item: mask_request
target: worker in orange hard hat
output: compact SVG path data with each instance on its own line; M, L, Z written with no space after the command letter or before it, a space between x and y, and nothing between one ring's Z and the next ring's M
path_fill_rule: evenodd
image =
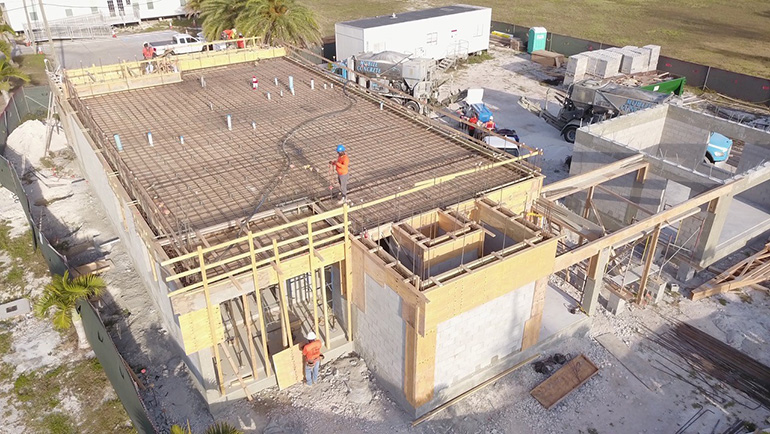
M310 332L307 336L307 342L302 349L302 351L305 361L305 371L306 385L311 386L318 381L318 376L321 360L325 357L321 352L322 342L317 338L315 332Z
M349 158L346 153L346 149L344 145L340 144L335 148L338 154L338 158L329 162L336 170L340 187L341 197L337 204L343 204L347 199L347 186L349 178Z

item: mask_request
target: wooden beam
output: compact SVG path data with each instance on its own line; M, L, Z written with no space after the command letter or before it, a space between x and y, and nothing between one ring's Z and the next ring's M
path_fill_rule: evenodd
M653 262L661 230L661 225L657 225L651 236L649 245L648 246L643 270L637 294L636 300L637 304L641 304L644 299L647 281L650 273L651 266Z
M312 310L314 323L314 332L316 336L320 336L317 300L317 292L315 272L314 261L315 257L313 243L312 222L308 221L307 223L308 243L309 252L308 259L308 267L309 269L313 308Z
M243 309L244 326L246 326L249 350L249 359L251 363L253 379L258 379L256 349L254 343L254 337L252 327L252 322L249 303L247 294L243 294L241 298Z
M206 307L209 323L210 332L214 351L217 376L220 392L223 397L225 394L225 388L221 364L221 359L219 351L218 342L216 342L216 328L214 320L208 283L203 252L201 246L198 246L197 253L203 281L204 294L206 302Z
M291 332L291 325L288 308L288 302L285 284L285 279L279 274L279 297L281 305L282 317L283 342L284 348L291 347L293 346L293 338ZM277 240L273 238L273 250L276 264L280 269L280 257L278 247Z
M253 235L250 231L248 238L252 269L252 277L255 290L255 297L257 305L263 353L264 357L267 376L272 376L272 371L270 357L268 350L266 329L264 319L264 312L262 304L261 290L258 284L255 249L255 241Z
M347 202L343 204L343 221L344 241L345 261L344 259L345 285L346 295L347 301L346 305L347 321L347 333L348 341L352 342L353 338L352 334L352 301L353 295L351 265L350 263L352 259L351 250L351 245L349 233L349 208Z
M688 216L691 211L714 199L730 193L737 186L741 186L745 179L742 178L705 192L678 205L663 211L594 241L557 256L553 272L559 271L578 263L594 255L602 249L624 243L629 240L639 238L647 235L651 229L658 225L667 226Z
M216 347L221 344L223 351L230 365L233 370L235 375L243 390L247 398L247 400L252 401L253 399L246 386L244 381L240 374L239 370L232 357L228 349L226 344L221 343L219 344L215 344L215 348Z
M632 156L579 175L569 177L563 180L544 186L541 190L541 195L550 200L554 201L588 188L645 168L649 166L645 160L643 154L637 154Z

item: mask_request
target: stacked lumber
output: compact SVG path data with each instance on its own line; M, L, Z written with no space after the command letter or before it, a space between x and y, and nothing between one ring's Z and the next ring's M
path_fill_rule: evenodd
M738 289L760 283L770 279L770 243L765 245L764 249L745 259L692 291L690 295L691 300L696 301L704 298Z

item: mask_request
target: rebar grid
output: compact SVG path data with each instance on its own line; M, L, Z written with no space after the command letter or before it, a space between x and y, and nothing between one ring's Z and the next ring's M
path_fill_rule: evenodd
M112 134L119 134L124 148L118 155L139 188L147 193L153 203L142 203L146 215L160 214L161 218L149 219L159 235L181 228L158 229L164 220L183 222L188 230L201 230L248 217L274 182L281 181L261 206L262 211L297 201L329 202L337 188L336 175L329 173L328 162L336 157L334 146L338 143L346 144L351 160L350 198L355 204L384 197L410 188L419 182L489 163L490 159L418 123L408 121L400 114L346 91L323 75L281 58L243 64L185 74L181 83L98 96L85 100L96 123L108 138L111 154L117 154ZM521 172L509 167L500 167L472 174L398 199L397 206L386 202L351 215L354 232L366 229L366 222L396 221L398 216L447 205L473 197L486 189L511 183L522 177ZM283 172L285 158L279 147L283 141L292 165L287 174ZM255 74L259 80L259 90L251 90L251 78ZM295 96L290 93L288 75L294 78ZM226 114L232 115L232 130L227 129ZM148 145L147 132L152 132L154 146ZM201 86L200 77L205 77L206 87ZM315 89L309 87L312 78Z

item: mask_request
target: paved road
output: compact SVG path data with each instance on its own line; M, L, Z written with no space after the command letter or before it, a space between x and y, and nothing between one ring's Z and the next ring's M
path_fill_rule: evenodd
M69 41L54 41L60 60L66 69L74 69L94 65L118 63L123 60L130 61L142 59L142 44L146 41L152 42L169 39L177 31L164 31L119 35L118 38L111 38ZM49 43L44 43L42 47L44 52L48 53L50 49ZM32 48L22 47L22 53L32 53Z

